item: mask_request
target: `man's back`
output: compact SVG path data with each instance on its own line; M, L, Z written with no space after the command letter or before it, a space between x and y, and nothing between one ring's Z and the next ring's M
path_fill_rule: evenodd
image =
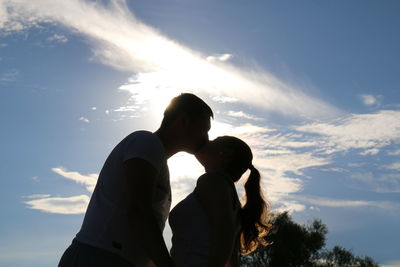
M151 164L157 172L156 188L152 199L152 206L161 231L164 227L169 210L171 201L171 194L169 180L169 173L166 161L165 151L163 145L157 135L147 131L138 131L129 135L120 142L109 155L100 173L99 178L90 202L80 231L76 237L78 241L97 247L105 249L120 255L136 265L146 264L149 260L139 244L136 242L135 237L128 219L127 219L130 189L126 187L124 180L124 170L123 165L127 160L134 159L141 159Z

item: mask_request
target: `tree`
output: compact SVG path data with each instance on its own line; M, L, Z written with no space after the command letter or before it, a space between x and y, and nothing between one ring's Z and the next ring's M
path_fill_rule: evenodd
M327 231L327 227L319 220L315 220L307 225L300 225L293 221L287 211L279 214L271 216L270 221L272 225L271 232L266 236L266 241L272 244L265 247L259 247L254 253L247 255L241 257L241 265L255 267L322 267L375 267L380 266L368 257L362 258L354 256L351 252L338 246L335 247L331 250L324 249Z
M335 246L332 250L328 250L321 253L321 263L322 261L321 267L334 267L338 266L345 267L351 267L355 266L360 267L377 267L379 266L372 258L368 257L361 258L353 255L351 251L345 249L339 246Z

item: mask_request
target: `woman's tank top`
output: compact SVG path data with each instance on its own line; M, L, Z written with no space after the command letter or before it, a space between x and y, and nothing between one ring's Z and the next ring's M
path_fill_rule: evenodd
M209 224L207 215L200 203L192 192L183 200L176 205L171 211L169 217L169 222L173 234L172 241L171 255L177 267L185 266L186 267L194 267L207 266L207 262L209 250ZM240 204L235 187L231 179L224 174L221 174L231 185L234 191L234 199L232 205L235 213L237 229L235 234L237 237L240 229L240 220L239 218Z

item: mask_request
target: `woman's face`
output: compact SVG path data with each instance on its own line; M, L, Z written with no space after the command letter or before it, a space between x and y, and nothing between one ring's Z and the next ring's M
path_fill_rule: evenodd
M210 141L199 150L195 155L195 156L199 162L203 165L206 171L218 170L221 167L222 163L222 159L223 149L222 145L218 142L218 137L217 139Z

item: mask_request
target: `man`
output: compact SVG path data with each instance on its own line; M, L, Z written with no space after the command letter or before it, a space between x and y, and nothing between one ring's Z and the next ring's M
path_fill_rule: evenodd
M166 266L174 266L163 239L162 232L170 209L171 197L167 159L179 151L185 151L193 154L208 141L208 132L210 128L210 117L214 117L211 109L203 100L192 94L185 93L174 98L164 112L164 117L160 127L156 132L141 131L133 132L121 141L113 150L108 157L101 171L81 228L70 246L65 252L59 263L59 267L97 266L148 266L151 262L159 267Z

